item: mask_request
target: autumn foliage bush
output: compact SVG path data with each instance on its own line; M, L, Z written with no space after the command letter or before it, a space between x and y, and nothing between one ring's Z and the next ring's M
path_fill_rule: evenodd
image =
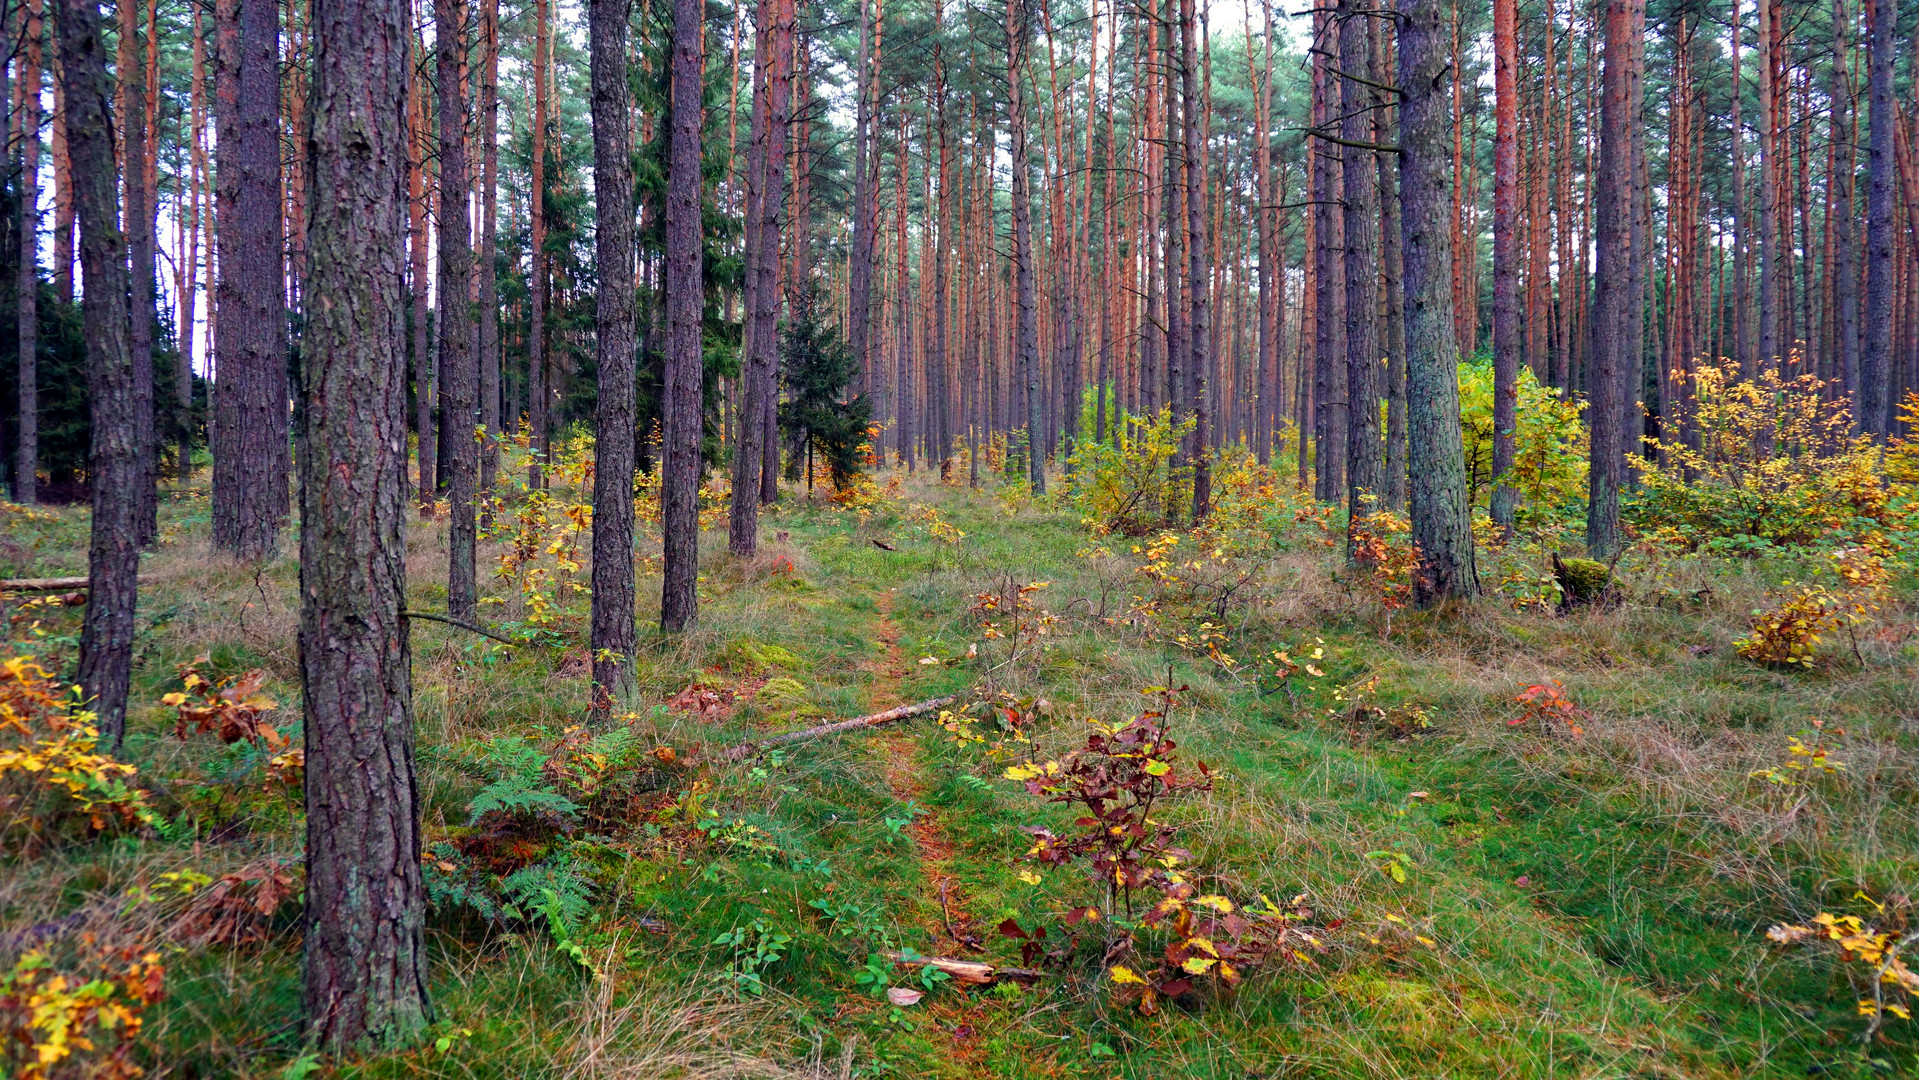
M94 715L82 708L79 688L58 683L30 657L18 657L0 664L0 845L41 847L77 830L86 835L155 822L143 793L131 784L138 770L101 752Z

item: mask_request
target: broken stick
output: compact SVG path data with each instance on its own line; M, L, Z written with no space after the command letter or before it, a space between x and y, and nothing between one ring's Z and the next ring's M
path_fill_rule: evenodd
M1021 980L1037 980L1046 974L1038 970L1010 967L1000 967L992 964L948 958L918 956L908 960L900 952L884 952L884 956L902 965L931 967L945 972L957 982L972 985L989 985L1002 978Z
M88 588L90 579L86 576L69 577L8 579L0 580L0 590L26 592L49 592Z
M957 696L947 696L851 719L824 724L738 745L727 750L723 756L726 760L739 760L773 747L842 732L885 725L945 707L957 700Z

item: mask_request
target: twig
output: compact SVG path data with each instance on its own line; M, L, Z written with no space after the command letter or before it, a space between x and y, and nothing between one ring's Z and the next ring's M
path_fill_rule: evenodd
M475 624L444 615L414 611L402 611L402 616L411 619L422 619L438 622L460 628L479 635L516 647L525 644L490 631Z
M935 968L945 972L957 982L964 984L981 985L991 984L1002 978L1021 980L1037 980L1047 973L1038 970L1012 967L1000 967L990 964L943 957L919 957L908 959L898 952L888 951L881 954L888 959L905 966L922 966Z
M946 696L873 714L788 732L765 739L740 744L725 751L722 756L726 760L740 760L775 746L853 730L880 726L926 713L953 703L958 696Z

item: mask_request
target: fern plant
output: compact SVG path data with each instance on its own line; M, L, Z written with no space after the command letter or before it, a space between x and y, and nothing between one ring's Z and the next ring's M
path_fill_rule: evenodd
M468 804L468 826L477 823L485 814L496 811L516 816L548 812L570 817L579 814L580 806L558 792L545 773L546 756L522 738L510 737L495 741L477 764L490 781Z

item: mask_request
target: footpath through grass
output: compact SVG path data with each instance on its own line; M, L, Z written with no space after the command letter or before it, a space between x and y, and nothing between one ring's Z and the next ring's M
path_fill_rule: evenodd
M177 666L203 656L209 678L264 668L279 731L298 734L293 562L242 572L209 554L203 499L168 505L168 540L145 564L130 749L162 826L91 839L51 831L10 847L0 880L0 966L32 947L72 961L104 942L160 951L168 995L148 1008L131 1059L164 1076L1685 1077L1909 1075L1919 1060L1911 1023L1895 1020L1861 1048L1861 967L1766 942L1766 927L1824 911L1900 917L1919 870L1912 764L1919 718L1910 592L1891 602L1857 652L1797 673L1753 666L1731 648L1781 567L1731 561L1660 568L1619 608L1562 615L1486 602L1467 612L1384 615L1323 546L1260 553L1256 579L1202 617L1154 602L1129 541L1095 542L1071 513L919 479L849 509L795 498L762 525L766 551L742 565L709 533L698 630L677 640L644 635L640 694L617 734L583 732L585 571L529 580L521 566L488 583L487 619L529 642L515 649L424 622L414 632L437 1043L404 1053L320 1062L299 1041L299 896L230 916L228 934L203 934L205 883L234 874L233 895L256 899L271 867L299 875L299 792L261 745L173 735ZM1161 806L1201 893L1300 904L1324 949L1259 965L1235 988L1193 992L1146 1015L1112 979L1114 916L1078 924L1076 944L1035 979L968 988L892 960L919 955L1021 965L1006 919L1029 929L1097 898L1087 874L1024 862L1036 826L1071 833L1075 815L1003 777L1009 764L1055 759L1151 704L1145 687L1185 686L1171 720L1180 769L1205 761L1214 784ZM728 762L723 749L777 731L982 687L1043 708L1032 720L972 742L929 717ZM83 570L84 519L67 511L9 525L19 575ZM14 604L11 650L70 666L77 613ZM420 524L411 543L414 607L444 603L444 527ZM1528 713L1515 696L1555 681L1578 710L1570 721ZM1844 768L1788 772L1795 737ZM1299 666L1284 679L1259 676L1252 659L1284 650ZM481 556L488 568L515 542L504 532Z

